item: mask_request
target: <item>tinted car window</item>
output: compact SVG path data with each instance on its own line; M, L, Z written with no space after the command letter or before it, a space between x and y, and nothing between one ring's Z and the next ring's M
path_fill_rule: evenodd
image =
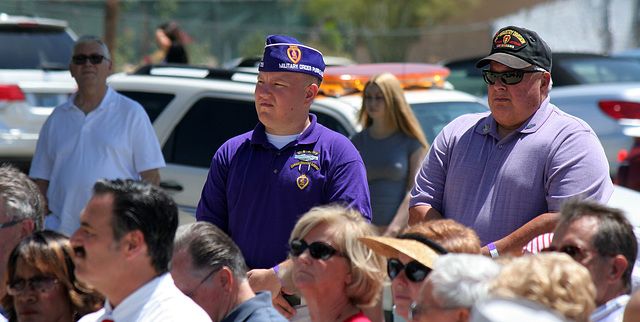
M640 64L633 62L620 59L603 58L599 59L567 59L556 62L554 60L554 66L552 70L554 85L559 86L565 85L562 77L557 77L554 73L555 69L561 69L568 73L577 79L577 84L591 84L604 83L627 82L633 82L640 81Z
M469 113L475 113L488 111L487 107L479 103L473 102L438 102L434 103L428 103L412 104L411 106L417 118L421 125L429 143L431 143L436 136L442 129L446 125L458 116Z
M347 130L339 121L332 117L323 113L315 111L310 112L317 116L317 122L325 126L330 129L331 129L348 137L350 134Z
M238 101L210 98L204 98L195 103L175 128L163 148L163 152L166 162L203 167L209 167L213 156L220 145L230 138L253 129L258 121L253 101Z
M55 69L64 70L68 69L71 53L71 48L73 40L69 34L63 29L24 28L16 26L0 26L0 41L3 45L0 48L0 69Z
M132 91L120 91L118 92L136 101L142 105L148 114L151 122L153 123L155 120L171 101L176 95L171 94L157 93L142 92Z

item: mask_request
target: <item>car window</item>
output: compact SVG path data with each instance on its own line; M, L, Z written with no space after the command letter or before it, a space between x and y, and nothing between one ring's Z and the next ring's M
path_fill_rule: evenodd
M136 101L142 105L146 111L149 116L151 122L153 123L155 120L171 101L175 96L174 94L159 93L155 93L135 91L118 91L119 93L124 95Z
M213 98L204 98L195 103L174 129L168 140L163 147L163 152L166 162L199 167L209 167L213 156L216 151L224 142L233 137L254 129L258 122L258 118L255 111L255 105L253 101L241 101ZM313 111L318 118L318 122L337 132L348 135L347 129L337 120L331 116L321 112Z
M317 116L317 122L325 126L330 129L331 129L348 137L350 134L347 130L338 120L331 116L321 112L315 111L310 112Z
M436 102L434 103L422 103L412 104L411 106L417 118L421 125L429 143L431 143L444 126L460 115L471 113L485 112L488 111L488 107L476 102Z
M163 147L163 152L166 162L209 168L214 152L228 139L253 129L258 121L253 101L240 101L212 98L203 98L195 103L174 129L171 135Z
M0 43L5 44L0 47L0 69L45 69L68 70L68 66L70 59L73 40L69 34L63 29L44 29L20 28L16 26L9 26L5 27L0 27Z
M585 59L565 60L558 62L563 68L569 71L580 80L580 83L594 84L601 83L629 82L640 81L640 64L624 60L614 59Z

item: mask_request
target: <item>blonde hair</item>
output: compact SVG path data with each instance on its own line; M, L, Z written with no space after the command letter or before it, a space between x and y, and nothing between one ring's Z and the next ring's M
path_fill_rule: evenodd
M505 263L499 276L493 280L490 290L493 295L509 298L522 297L541 303L557 311L569 319L580 321L589 321L590 315L595 310L595 302L596 290L588 270L564 253L540 253L538 254L530 254L515 258Z
M366 103L365 96L373 85L377 86L383 94L386 107L386 118L389 125L401 131L409 137L415 138L422 144L425 149L428 149L428 144L425 136L420 124L414 114L410 106L406 101L402 86L397 78L392 73L381 73L370 78L363 91L363 99L361 108L358 115L358 120L365 129L372 125L373 121L369 116L366 110L365 103Z
M457 253L480 254L481 247L479 238L474 230L459 223L451 219L441 219L421 223L413 225L404 230L402 234L418 234L428 238L436 242L452 253Z
M386 262L383 256L376 254L363 243L358 242L358 238L376 235L374 227L366 221L360 212L354 209L333 205L314 207L301 217L294 227L289 241L302 238L317 226L324 224L331 226L334 232L332 245L338 249L347 260L353 280L345 288L345 293L352 303L359 307L368 307L373 305L381 293L386 273ZM283 278L288 287L293 284L290 270L283 270Z

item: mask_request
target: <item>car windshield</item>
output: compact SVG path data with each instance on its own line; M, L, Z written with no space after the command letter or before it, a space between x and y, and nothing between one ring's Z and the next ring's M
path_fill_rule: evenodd
M58 28L54 29L49 29L19 28L15 27L9 28L0 28L0 43L5 44L0 47L0 69L44 69L67 70L71 54L71 47L73 40L69 34L63 29Z
M580 83L589 84L607 83L628 82L635 82L640 81L640 64L628 60L605 58L592 58L588 59L569 59L560 61L557 63L580 80Z
M442 129L447 124L457 117L464 114L484 112L488 111L488 108L480 103L476 102L465 102L455 101L453 102L445 102L421 103L411 104L413 111L421 125L429 143L431 143L435 137Z

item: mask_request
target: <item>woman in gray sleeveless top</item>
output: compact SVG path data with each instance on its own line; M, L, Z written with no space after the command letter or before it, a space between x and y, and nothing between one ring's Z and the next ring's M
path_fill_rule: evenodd
M364 130L352 136L351 140L359 151L365 164L371 196L372 211L373 215L372 223L380 228L380 233L386 236L394 237L408 225L409 194L414 183L414 178L425 156L428 145L419 123L405 98L401 84L395 76L389 73L382 73L371 78L366 85L363 94L363 104L358 116Z

